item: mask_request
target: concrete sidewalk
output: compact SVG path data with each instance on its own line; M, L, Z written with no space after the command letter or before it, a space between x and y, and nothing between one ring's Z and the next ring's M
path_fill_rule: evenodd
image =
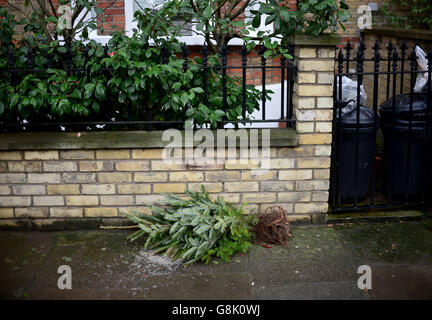
M142 249L142 242L130 243L125 239L129 232L121 231L14 232L0 231L0 297L10 299L237 299L432 299L432 220L420 221L383 223L361 223L323 226L313 225L293 227L293 237L286 247L276 246L269 248L254 246L246 254L234 256L230 263L215 261L207 265L200 263L188 268L163 256L156 256ZM357 267L364 264L372 266L372 290L365 292L357 288ZM72 270L72 290L58 290L57 285L58 275L57 270L60 265L69 265Z

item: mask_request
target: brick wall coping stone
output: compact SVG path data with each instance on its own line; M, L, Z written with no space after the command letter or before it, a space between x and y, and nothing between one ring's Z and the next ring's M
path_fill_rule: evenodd
M163 131L112 131L110 132L81 132L79 136L76 132L45 132L23 133L8 133L0 134L0 150L41 150L64 149L108 149L131 148L164 148L170 141L162 141ZM298 137L296 131L290 128L275 128L270 130L270 146L275 147L298 146ZM259 147L261 144L261 130L259 130L258 135ZM200 145L201 141L194 141L194 146ZM184 131L181 132L184 137ZM215 132L215 141L217 136ZM251 132L247 129L248 134Z
M341 43L342 43L342 39L341 35L333 33L327 33L317 36L308 35L300 34L296 34L290 37L289 38L289 42L295 45L304 45L309 46L307 45L316 46L335 46Z
M424 29L406 29L402 28L382 27L377 27L370 29L365 29L361 32L364 34L372 34L392 37L412 39L432 41L432 31Z

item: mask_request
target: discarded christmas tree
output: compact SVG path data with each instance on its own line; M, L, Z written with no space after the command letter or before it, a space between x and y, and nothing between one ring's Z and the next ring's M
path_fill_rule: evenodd
M134 241L141 237L146 237L145 248L155 250L155 253L164 253L174 260L181 259L187 266L199 260L209 263L212 257L218 257L227 263L233 254L240 252L246 252L252 244L251 226L256 222L256 215L245 215L244 205L238 206L225 200L219 195L216 200L212 201L203 186L201 192L186 191L187 199L171 194L164 194L164 198L159 205L150 205L152 214L148 215L140 213L125 214L130 220L138 225L139 230L128 236L129 240Z

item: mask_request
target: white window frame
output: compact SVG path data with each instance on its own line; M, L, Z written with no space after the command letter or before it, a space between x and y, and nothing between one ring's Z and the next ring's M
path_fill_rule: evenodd
M133 21L134 17L133 6L133 0L124 0L125 10L125 31L128 36L133 35L133 29L137 27L137 22ZM190 46L199 45L203 45L205 41L205 37L201 35L195 34L188 36L182 36L178 38L179 42L184 43ZM250 35L255 37L258 31L273 31L273 24L265 26L264 22L267 16L265 14L261 20L261 24L259 28L257 28L256 33ZM238 38L230 39L229 45L243 45L243 40ZM258 6L257 2L253 7L248 10L256 8L257 10ZM192 29L195 30L195 24L192 24ZM259 0L259 2L263 2L266 0Z
M133 33L133 29L137 28L137 22L133 21L134 17L133 6L133 0L124 0L125 29L126 35L131 36ZM190 36L182 36L178 38L179 42L185 43L185 44L190 46L199 45L203 45L205 41L204 36L195 34ZM102 44L107 44L111 38L111 35L99 35L96 30L89 30L89 39L94 40ZM258 31L273 31L273 24L265 26L264 22L267 16L264 14L261 20L261 25L257 28L256 33L252 33L251 36L256 36ZM238 38L234 38L229 41L228 45L242 45L244 41ZM258 7L258 3L248 10L250 10ZM72 7L74 4L74 0L72 0ZM266 0L259 0L260 3ZM195 25L193 23L192 28L194 29Z
M124 0L125 10L125 31L128 36L133 34L132 30L137 28L137 22L132 20L134 19L133 4L134 0ZM196 34L188 36L182 36L178 37L179 42L184 43L191 46L196 45L203 45L205 38L201 35ZM192 30L196 30L195 28L195 24L192 24ZM235 39L238 40L240 39Z
M257 35L259 31L263 31L272 32L273 30L273 23L270 24L266 26L265 23L265 21L268 16L269 15L262 15L261 20L260 26L257 28L256 28L255 32L251 32L250 35L251 37L257 36ZM257 2L255 2L253 6L248 6L245 11L246 19L245 17L246 21L251 19L248 17L247 16L251 10L258 10L260 2L261 3L263 3L267 0L257 0Z
M126 35L131 36L133 33L133 29L137 29L137 22L133 21L134 17L133 4L134 0L124 0L125 16L125 29ZM182 36L178 38L179 42L183 42L187 44L188 45L202 45L204 42L204 37L199 35L192 35L190 36ZM192 29L195 30L195 26L196 25L192 24Z
M90 40L94 40L102 44L103 45L107 44L111 38L111 36L109 35L98 35L97 30L89 29L88 32L88 36ZM92 17L91 16L95 14L94 10L91 10L91 12L87 14L88 18L83 20L84 21L88 20ZM83 13L81 13L76 20L76 21L80 21L80 19L83 15ZM71 0L71 6L74 7L75 5L75 0ZM80 33L76 33L75 39L79 39Z

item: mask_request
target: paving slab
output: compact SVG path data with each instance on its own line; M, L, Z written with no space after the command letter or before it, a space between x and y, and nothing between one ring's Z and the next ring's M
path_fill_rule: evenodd
M409 222L405 221L393 223L359 223L353 224L335 225L335 229L342 243L358 262L362 264L375 265L402 264L432 264L432 220Z
M330 282L316 283L308 283L292 284L280 286L262 286L257 289L257 299L264 300L349 300L353 299L358 300L369 300L373 298L372 293L359 290L356 284L351 281L349 282L340 282L334 283Z
M59 290L53 287L33 288L29 289L26 293L26 299L54 299L75 300L79 299L90 300L121 299L172 300L249 300L256 299L255 290L249 274L241 274L232 273L228 274L189 275L174 274L154 276L149 276L134 283L134 285L126 289L116 289L111 287L101 288L84 287L70 290Z
M43 267L45 260L55 243L54 235L49 233L45 234L37 233L0 232L0 297L12 299L21 298L25 292L33 283L37 274Z
M88 288L101 289L123 289L133 284L136 280L125 276L131 268L133 261L134 254L142 249L138 243L131 243L126 239L127 233L121 232L112 232L79 231L71 232L55 233L56 237L56 242L52 250L46 258L44 268L37 274L32 286L34 288L56 287L59 275L56 271L60 265L66 265L70 266L73 272L73 284L75 289L84 289ZM135 272L136 277L139 272Z
M369 222L379 222L383 223L388 222L411 221L417 221L422 220L425 216L429 214L430 212L426 210L422 211L416 210L392 210L380 211L372 210L370 211L364 211L353 213L354 212L343 213L339 213L329 214L327 222L330 223L340 223Z
M331 226L323 225L293 226L293 236L284 247L275 245L269 248L254 244L247 253L234 255L228 264L216 259L207 265L199 263L186 268L180 261L172 261L166 256L155 255L150 251L143 249L143 241L130 243L126 238L130 231L111 230L107 231L21 232L0 231L0 298L12 299L197 299L345 299L430 298L432 273L432 221L414 221L400 223L353 223ZM373 289L368 292L357 289L357 267L363 264L371 264L373 275ZM57 271L60 265L69 265L72 270L73 290L59 290L56 285L60 275Z
M197 264L188 271L205 273L222 272L246 272L252 275L257 285L277 285L283 283L338 281L355 280L356 276L357 265L351 255L344 248L333 228L325 226L297 226L292 229L294 235L288 242L286 246L273 245L271 249L257 245L250 248L247 254L234 256L229 264L218 261L218 264L211 263L210 265Z
M432 265L416 266L393 266L377 267L373 268L372 287L373 294L376 299L401 299L405 300L409 299L416 300L432 300Z

